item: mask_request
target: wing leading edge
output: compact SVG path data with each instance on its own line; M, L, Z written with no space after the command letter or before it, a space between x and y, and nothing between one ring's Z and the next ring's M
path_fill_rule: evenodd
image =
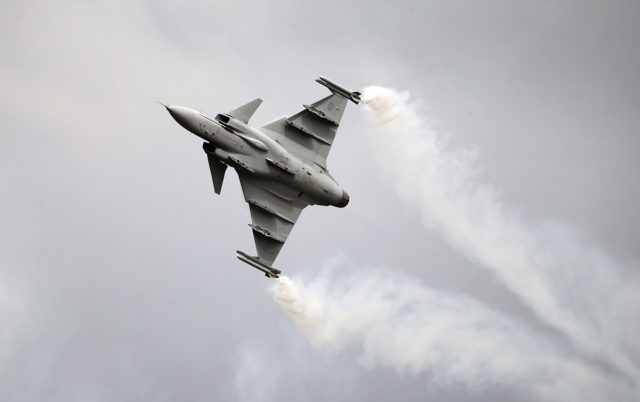
M276 120L262 127L266 133L283 144L286 148L300 157L326 168L326 161L341 121L348 100L358 103L361 95L357 92L351 92L321 76L317 82L327 87L333 93L309 105L303 105L303 110L289 117Z
M245 199L249 205L252 221L249 225L252 229L259 262L271 266L279 253L301 212L308 205L298 198L294 191L279 183L274 181L259 179L239 173L239 177Z

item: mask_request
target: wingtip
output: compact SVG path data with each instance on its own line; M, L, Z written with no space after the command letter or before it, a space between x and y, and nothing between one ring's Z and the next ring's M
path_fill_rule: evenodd
M267 278L274 278L276 279L280 277L281 271L265 264L260 261L258 257L253 257L239 250L236 250L237 254L237 258L251 266L263 272Z
M354 92L347 89L323 76L319 76L315 81L320 84L328 88L332 93L340 95L345 98L357 104L361 101L360 96L362 95L358 92Z

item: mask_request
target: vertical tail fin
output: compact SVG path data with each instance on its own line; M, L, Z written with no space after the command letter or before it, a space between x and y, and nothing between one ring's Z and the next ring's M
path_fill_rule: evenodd
M228 114L233 117L244 122L244 123L248 123L249 120L253 115L262 102L262 99L258 98L229 112Z

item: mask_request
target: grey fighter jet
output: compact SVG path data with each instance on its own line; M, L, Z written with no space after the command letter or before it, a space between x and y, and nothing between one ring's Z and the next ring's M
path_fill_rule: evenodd
M258 256L251 256L241 251L237 251L238 258L272 278L278 278L280 271L271 266L275 260L303 209L309 205L329 205L341 208L348 204L349 197L327 170L326 161L348 100L359 104L361 93L348 90L321 76L316 81L331 90L332 94L309 105L303 105L304 109L290 117L281 118L261 127L253 127L247 123L263 101L258 98L227 113L219 114L212 119L197 111L183 106L164 105L173 118L183 127L204 140L203 148L208 160L215 193L220 194L225 173L228 166L235 168L241 184L245 199L249 206L252 221L249 225L252 229Z

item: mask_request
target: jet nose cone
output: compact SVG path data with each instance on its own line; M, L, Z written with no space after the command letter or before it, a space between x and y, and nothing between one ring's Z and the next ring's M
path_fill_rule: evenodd
M163 104L172 117L177 122L183 127L188 130L192 130L191 123L193 112L191 109L182 106L168 105Z
M182 108L178 106L168 105L164 105L166 109L175 120L178 120L183 117Z
M347 192L343 190L343 194L341 199L336 206L340 208L342 208L346 206L349 202L350 198L348 193Z

